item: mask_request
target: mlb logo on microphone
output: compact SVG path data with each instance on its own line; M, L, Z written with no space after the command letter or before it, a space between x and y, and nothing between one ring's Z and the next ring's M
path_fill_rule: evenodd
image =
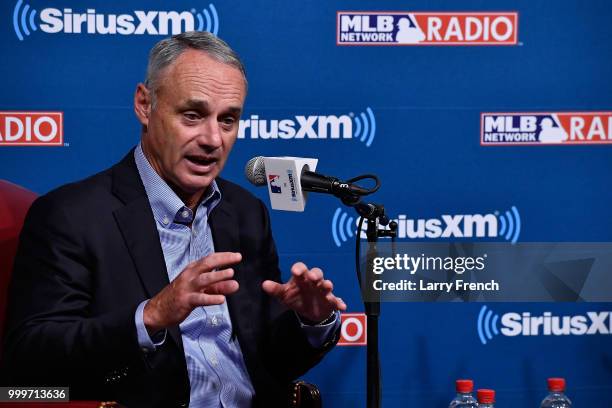
M268 175L268 180L270 187L271 192L277 194L282 194L282 189L279 183L280 183L280 176L278 175Z
M513 45L517 44L518 29L518 12L394 12L372 11L337 11L337 45L382 45L386 46L409 45Z
M270 174L268 176L268 183L270 188L270 192L274 194L283 194L283 185L287 188L287 183L282 183L280 175ZM297 201L297 195L295 187L295 182L293 177L293 173L291 170L287 170L287 178L289 182L290 186L290 201Z
M363 313L341 313L341 335L338 344L340 346L362 346L367 345L367 324L366 315Z
M481 113L481 146L540 145L577 145L612 144L612 112L501 112L497 113Z

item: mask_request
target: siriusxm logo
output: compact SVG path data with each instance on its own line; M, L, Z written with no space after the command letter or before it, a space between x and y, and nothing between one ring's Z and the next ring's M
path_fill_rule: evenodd
M250 115L249 119L244 119L240 121L239 139L286 139L355 139L370 147L376 135L376 122L374 114L371 108L367 107L365 111L358 114L352 113L340 115L313 115L309 116L297 115L291 118L281 119L263 119L257 114Z
M497 238L516 243L519 237L521 229L521 218L516 207L512 206L510 210L503 212L496 211L489 214L474 214L442 215L438 218L424 219L412 219L402 214L393 220L398 223L397 239L423 239L470 238L474 237L483 238ZM332 221L332 235L337 248L356 235L356 218L349 215L339 207L335 212ZM360 236L365 239L365 222Z
M508 337L523 336L554 336L612 334L612 319L610 311L598 312L590 311L583 315L565 316L555 316L550 312L545 312L540 316L533 316L528 312L518 313L512 312L506 313L501 317L483 305L477 319L477 331L480 341L484 345L500 334Z
M195 30L206 31L217 34L219 27L219 19L214 4L209 4L208 9L197 10L194 8L189 11L147 11L137 10L124 14L112 14L100 13L90 8L81 13L73 12L72 8L44 8L39 13L28 4L24 4L22 0L18 0L13 10L13 27L17 37L21 41L39 29L43 32L51 34L60 33L81 34L79 33L110 35L118 34L123 35L160 35L177 34L182 32Z
M337 208L332 219L331 227L333 239L337 247L341 247L342 243L346 242L356 234L355 217L350 216L341 208Z

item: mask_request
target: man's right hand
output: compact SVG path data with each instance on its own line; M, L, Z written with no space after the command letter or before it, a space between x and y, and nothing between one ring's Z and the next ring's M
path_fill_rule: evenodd
M223 304L226 295L236 292L239 287L238 282L232 279L234 272L229 266L239 263L242 258L240 253L226 252L214 253L189 264L170 284L165 287L147 303L143 311L144 323L150 335L178 324L184 321L194 308L201 306Z

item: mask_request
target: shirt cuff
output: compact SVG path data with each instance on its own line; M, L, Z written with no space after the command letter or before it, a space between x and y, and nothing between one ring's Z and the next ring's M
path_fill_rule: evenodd
M154 351L157 346L161 346L165 341L167 332L165 329L155 334L153 340L149 335L144 322L144 308L149 300L147 299L140 304L136 310L135 315L135 326L136 324L138 342L141 349L148 351Z
M317 348L321 347L325 343L330 340L333 335L339 327L341 323L340 320L340 312L335 310L333 320L325 325L308 325L304 324L297 313L296 313L300 326L305 333L309 342L313 348Z

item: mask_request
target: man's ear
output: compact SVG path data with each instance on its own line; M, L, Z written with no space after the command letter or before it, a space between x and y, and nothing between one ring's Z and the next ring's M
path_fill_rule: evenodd
M134 97L134 110L137 117L140 122L143 126L147 126L149 119L151 111L151 96L150 92L143 83L139 83L137 86Z

